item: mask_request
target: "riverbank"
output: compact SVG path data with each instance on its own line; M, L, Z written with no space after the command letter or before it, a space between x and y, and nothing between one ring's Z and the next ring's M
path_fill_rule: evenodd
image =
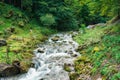
M76 50L79 51L81 55L81 57L78 57L75 61L75 73L71 73L70 76L71 80L119 80L120 78L120 46L119 48L120 42L120 27L119 20L115 22L110 24L100 25L95 25L95 27L89 29L85 29L85 33L82 34L80 33L76 36L73 38L79 43L80 47Z
M11 65L16 61L20 62L20 64L21 72L25 72L28 71L28 70L31 65L32 58L34 55L33 56L33 51L37 46L37 44L39 44L45 41L49 35L50 35L57 32L56 31L51 29L39 26L39 24L33 19L35 18L29 18L20 10L19 9L9 5L2 3L0 3L0 10L1 8L0 15L0 63L10 64ZM5 43L7 44L3 45L5 41ZM0 75L2 74L1 72Z

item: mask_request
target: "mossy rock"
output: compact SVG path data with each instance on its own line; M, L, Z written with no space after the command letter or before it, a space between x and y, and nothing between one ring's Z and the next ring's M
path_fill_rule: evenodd
M44 41L48 39L48 38L49 37L45 36L39 40L42 42L46 42Z
M61 38L58 36L53 37L51 40L56 41L57 41Z

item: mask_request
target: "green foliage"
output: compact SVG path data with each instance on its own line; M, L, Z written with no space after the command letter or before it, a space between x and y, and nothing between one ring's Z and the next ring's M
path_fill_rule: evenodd
M0 10L1 8L0 13L1 11L0 20L0 38L4 38L6 37L7 44L12 47L10 47L9 55L9 59L7 59L6 49L6 45L5 47L0 47L0 63L4 63L13 64L11 63L15 60L19 60L21 62L27 62L23 65L30 64L30 60L33 56L32 51L35 47L36 44L46 40L48 35L52 34L56 32L55 30L44 27L39 26L39 25L36 20L32 18L30 22L28 16L26 16L26 14L19 10L19 9L9 5L1 3L0 6ZM12 10L13 14L13 15L8 18L6 18L6 15L9 15L9 11L10 13ZM24 23L24 27L19 27L18 22L23 23ZM8 30L13 27L15 29L15 33L14 31L13 33Z
M21 61L23 59L21 55L22 54L18 54L16 55L15 53L11 52L9 54L9 60L7 57L5 52L3 53L4 52L0 52L0 62L4 63L3 62L10 64L12 64L12 61L15 60L20 60Z
M120 0L94 0L93 4L94 6L95 8L96 6L95 11L100 11L101 13L100 12L101 15L112 16L112 17L117 15L118 17L120 14L120 3L119 5L120 1Z
M44 35L49 36L49 35L57 32L58 31L48 28L44 28L43 26L40 30L40 32Z
M102 75L109 76L108 74L110 73L111 69L109 69L109 65L104 65L106 66L102 67L101 72Z
M22 0L21 7L21 9L25 12L31 16L29 17L35 17L37 21L43 25L48 26L55 29L60 30L77 30L79 26L80 28L81 26L81 24L85 24L86 26L90 24L95 24L101 22L103 23L104 22L109 19L108 15L105 14L110 13L111 13L111 10L108 5L112 2L111 1L97 0L65 0L28 0ZM119 2L116 0L113 7L115 8L114 11L118 11L117 13L119 13L119 9L116 2Z
M96 27L94 30L90 29L86 29L83 31L87 32L84 34L80 34L83 32L80 30L83 30L83 29L80 29L79 34L80 35L78 35L75 37L74 38L80 45L84 44L88 45L92 42L96 42L100 41L102 34L103 36L103 31L104 29L100 27ZM81 24L81 26L82 26L82 25ZM84 25L83 24L83 26L84 26ZM81 37L81 35L82 35L82 36Z
M81 26L81 24L85 24L86 26L90 24L103 23L105 23L108 19L108 17L106 16L101 15L101 11L99 10L100 6L101 3L95 0L94 1L92 0L68 0L70 1L66 0L65 1L67 5L69 5L74 13L76 19L77 19L79 26Z
M57 1L53 0L49 1L49 0L44 1L40 0L36 1L34 1L35 6L36 4L35 9L35 13L36 17L40 17L41 23L45 25L50 26L52 28L54 28L60 30L67 30L74 29L78 28L78 24L75 18L74 17L72 10L66 5L65 6L65 2L62 0L55 0ZM54 24L56 25L53 25Z
M56 23L55 20L55 19L52 14L47 14L45 15L40 17L40 19L41 23L45 26L52 26Z
M119 80L120 78L120 72L115 74L114 74L111 79L112 80Z
M85 47L85 48L79 51L81 54L81 56L85 56L89 58L91 60L90 63L91 65L92 63L92 69L89 69L89 72L91 72L92 76L97 76L95 75L101 74L101 77L105 79L106 80L118 80L120 79L119 75L120 76L118 67L120 63L120 46L119 48L120 42L120 37L119 33L120 35L119 26L120 28L118 21L116 24L105 27L98 27L98 26L93 29L87 30L86 28L86 33L84 34L80 34L80 33L75 37L74 38L82 47L82 45L87 47ZM77 71L81 76L81 73L79 73L81 71L84 69L86 69L85 66L83 68L80 66L84 64L81 61L77 60L75 61L75 65L76 73ZM93 39L93 40L90 39L94 38ZM84 73L84 72L82 73L83 75ZM96 41L97 39L97 43ZM99 41L100 39L100 43Z
M28 13L32 12L32 8L33 4L32 0L22 0L21 3L22 1L21 6L22 4L22 9L23 9L28 12L30 12Z
M89 16L90 12L88 6L84 4L85 5L82 5L80 12L80 13L79 17L80 15L79 20L80 18L80 23L88 25L89 21L90 21L90 17Z

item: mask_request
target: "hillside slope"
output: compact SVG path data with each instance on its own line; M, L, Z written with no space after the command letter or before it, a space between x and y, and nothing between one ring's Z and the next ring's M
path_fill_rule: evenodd
M3 40L7 42L7 46L0 47L0 63L3 63L12 64L13 61L19 61L23 70L23 71L27 71L27 70L30 66L31 60L33 56L33 51L35 48L37 43L40 43L44 41L47 37L49 35L55 32L55 31L48 28L43 27L39 26L39 24L33 19L35 18L30 18L23 12L17 8L16 8L13 6L2 3L0 3L0 38L1 42Z
M78 50L81 54L81 57L78 57L75 61L75 68L76 72L70 74L71 80L104 80L120 80L120 20L117 20L117 21L111 24L101 25L96 25L96 27L91 29L85 29L85 32L87 33L82 34L80 33L76 36L74 38L80 45L78 49Z

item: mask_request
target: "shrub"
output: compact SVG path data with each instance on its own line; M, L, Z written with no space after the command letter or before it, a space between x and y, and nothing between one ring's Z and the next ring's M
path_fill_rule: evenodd
M56 22L54 16L51 14L47 14L40 17L40 19L41 23L45 26L47 26L47 27L55 24Z

